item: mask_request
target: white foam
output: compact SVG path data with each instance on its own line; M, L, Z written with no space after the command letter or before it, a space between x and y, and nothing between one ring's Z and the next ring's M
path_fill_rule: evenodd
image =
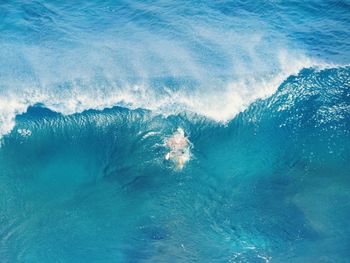
M217 87L209 86L200 86L196 89L189 89L185 87L174 90L165 86L160 90L143 83L121 86L114 81L108 80L101 86L93 81L71 81L66 89L57 89L38 86L27 87L25 92L19 91L0 94L0 137L12 131L15 124L15 116L26 111L27 107L40 102L52 110L65 114L71 114L81 112L87 109L102 109L115 106L123 106L131 108L142 108L152 110L157 113L169 115L185 111L189 111L200 114L217 121L226 122L234 118L237 114L245 109L254 101L259 98L265 98L273 94L282 82L289 76L298 73L302 68L315 67L327 67L328 65L314 61L304 56L290 55L285 52L278 52L278 72L262 75L246 74L231 82L224 84L220 82ZM210 85L215 85L213 81Z
M18 134L19 134L24 137L28 137L31 136L32 132L31 130L27 129L19 129L17 130Z
M5 32L0 44L0 136L8 133L13 129L15 116L26 111L27 107L36 103L43 103L46 107L64 114L70 114L89 109L101 109L118 105L133 108L146 108L162 114L175 114L182 111L191 111L208 117L218 121L227 122L258 98L263 98L272 94L289 75L297 73L300 69L321 64L306 57L284 32L268 24L263 17L246 14L246 19L242 20L240 16L229 16L219 12L210 5L195 5L183 12L183 4L156 2L153 6L129 2L126 9L116 9L112 19L109 8L101 8L101 3L88 4L86 8L75 5L68 9L62 8L55 4L51 5L60 19L50 26L50 34L45 34L45 38L37 37L35 33L24 36L17 29ZM177 80L189 79L190 84L182 83L175 87L159 84L155 87L153 81L168 79ZM17 19L18 29L25 25L30 30L32 25L39 32L43 32L33 24ZM98 12L90 19L84 19L89 9ZM97 23L91 26L91 21L95 18L101 18L105 23ZM150 12L156 19L149 19Z
M185 165L190 159L191 154L190 151L191 144L187 137L186 138L185 133L182 128L178 128L170 137L165 140L165 144L169 149L170 151L165 155L165 159L168 160L172 161L175 165L177 170L182 170Z

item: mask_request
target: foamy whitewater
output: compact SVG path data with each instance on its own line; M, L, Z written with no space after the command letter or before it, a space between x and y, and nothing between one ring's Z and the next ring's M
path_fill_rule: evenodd
M350 229L347 222L350 211L350 3L346 1L124 1L38 1L0 1L0 262L220 262L347 262L350 255Z

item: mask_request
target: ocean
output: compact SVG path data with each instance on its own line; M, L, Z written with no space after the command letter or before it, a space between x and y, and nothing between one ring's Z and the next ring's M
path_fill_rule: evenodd
M2 0L0 4L0 262L7 263L212 262L297 262L349 262L350 254L350 31L350 4L349 0L271 1L226 0L212 1L179 1L45 0Z

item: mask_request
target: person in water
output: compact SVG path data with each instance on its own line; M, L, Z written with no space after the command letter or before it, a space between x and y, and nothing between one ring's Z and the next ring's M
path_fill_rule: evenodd
M188 139L185 135L184 131L182 128L178 128L176 132L164 142L166 143L166 146L170 148L170 151L165 155L165 159L173 161L175 164L177 169L180 170L184 167L185 163L190 159L190 143Z

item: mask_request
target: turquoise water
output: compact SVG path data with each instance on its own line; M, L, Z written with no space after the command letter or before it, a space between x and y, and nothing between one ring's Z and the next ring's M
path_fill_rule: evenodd
M90 1L2 1L0 9L0 262L301 262L348 262L350 245L348 219L350 212L350 70L349 66L350 36L350 3L346 1L268 1L264 2L242 1L192 2ZM180 127L184 131L185 149L178 150L168 143ZM190 154L181 167L178 162L185 152ZM169 152L178 156L166 158Z

